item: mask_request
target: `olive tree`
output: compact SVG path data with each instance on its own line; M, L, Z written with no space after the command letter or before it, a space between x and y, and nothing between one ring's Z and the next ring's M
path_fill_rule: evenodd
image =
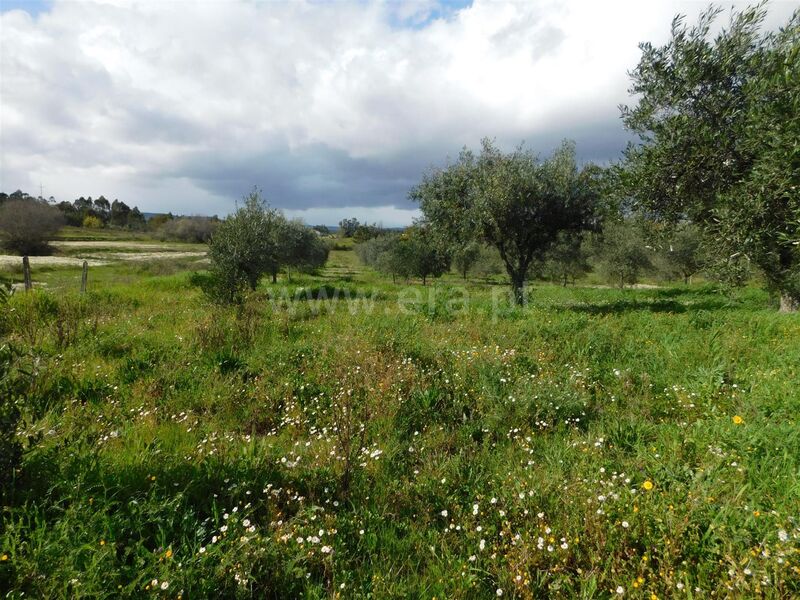
M462 151L457 162L442 169L430 171L411 193L411 198L419 202L424 216L431 225L456 242L462 242L471 237L497 249L510 279L515 302L524 303L524 287L533 261L542 258L564 232L578 233L592 226L598 195L597 168L590 166L579 169L576 163L574 144L566 142L544 161L521 146L509 153L502 152L490 141L484 138L479 156L467 150Z
M762 32L765 10L761 5L732 14L731 24L714 36L710 31L721 10L712 8L702 14L697 25L689 28L681 16L673 21L670 40L662 47L641 44L642 56L632 75L631 93L639 97L635 107L623 107L623 120L627 128L639 136L639 142L628 147L624 167L624 194L631 199L633 207L661 220L679 222L688 219L701 225L726 260L744 255L761 268L771 288L781 296L781 310L796 310L800 304L800 152L797 147L800 134L800 13L796 12L779 32Z
M621 289L627 284L632 285L638 282L642 271L652 268L651 256L653 252L648 248L641 226L628 220L613 222L608 222L604 227L601 235L595 239L595 252L602 270L611 282L618 283Z
M324 266L327 260L329 251L328 246L316 231L297 220L285 221L277 231L277 240L279 252L279 259L272 272L273 282L277 281L277 271L279 267L302 272L313 272Z
M280 250L277 237L283 227L285 219L279 212L272 208L263 200L259 191L255 188L244 200L244 204L218 226L210 240L208 253L211 263L211 270L214 282L214 295L225 301L232 301L239 297L243 289L249 288L253 291L264 274L277 272L280 262Z

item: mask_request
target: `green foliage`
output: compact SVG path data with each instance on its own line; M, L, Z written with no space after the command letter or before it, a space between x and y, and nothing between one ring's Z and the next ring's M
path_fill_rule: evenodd
M160 239L180 241L192 243L208 243L211 239L216 229L220 222L219 219L212 217L183 217L175 219L171 219L164 221L158 229L157 234Z
M98 217L91 215L87 215L82 222L82 227L90 229L99 229L103 227L103 222Z
M439 277L450 269L450 255L445 245L425 226L412 226L399 235L384 235L367 241L356 246L356 252L363 263L382 273L391 275L394 281L398 277L406 279L417 276L425 285L429 277Z
M481 256L481 245L477 242L472 240L465 243L456 245L452 251L452 261L454 266L463 279L467 279L467 276L476 264Z
M21 417L21 412L19 406L23 399L23 394L26 388L26 373L18 368L18 351L8 343L0 343L0 502L10 501L13 495L16 480L22 457L22 445L17 438L17 430Z
M762 269L770 286L782 295L785 308L796 307L800 294L800 251L795 243L800 235L800 165L798 157L800 90L800 12L796 12L780 32L761 32L765 11L762 5L733 14L731 25L712 39L710 31L720 10L713 8L704 13L695 27L687 27L681 17L674 20L670 42L660 48L643 43L640 63L632 73L631 93L639 97L636 107L622 109L626 126L641 137L642 143L628 147L622 180L625 195L631 198L635 207L654 217L677 221L688 218L706 227L723 264L730 263L729 257L745 254Z
M244 200L244 204L217 227L209 243L209 257L211 261L210 276L196 275L193 279L211 299L222 302L241 302L246 290L254 291L264 274L271 274L274 283L277 279L277 274L281 269L312 273L321 268L327 260L329 246L316 231L299 221L287 221L283 215L266 204L258 190L254 189Z
M361 243L368 240L378 237L385 234L385 232L383 228L376 224L360 224L355 230L352 236L353 240L357 243Z
M317 232L298 221L284 221L277 232L277 238L279 249L279 264L285 268L307 273L313 273L322 267L328 259L329 247Z
M664 239L659 240L657 261L661 264L661 268L669 281L678 277L687 284L693 276L711 266L711 259L707 247L708 242L704 238L702 229L691 222L681 222L670 228Z
M244 200L243 204L217 228L209 244L209 255L213 277L213 285L207 290L212 298L228 301L233 301L240 298L245 289L255 290L258 283L264 274L277 273L281 260L278 236L285 223L283 217L275 210L268 206L256 188Z
M342 237L353 237L358 229L361 225L357 218L348 218L340 221L339 224L339 232Z
M483 140L481 154L477 157L466 150L462 152L457 163L446 168L429 173L411 193L411 197L418 202L426 219L445 236L458 243L474 238L481 240L497 249L505 265L516 301L523 303L523 289L529 269L535 260L544 260L544 255L557 241L561 233L571 232L576 234L592 226L598 201L598 170L591 165L580 170L576 166L574 145L566 142L547 160L541 161L531 152L520 147L508 154L502 152L488 140Z
M653 254L652 250L648 247L640 224L630 220L624 220L620 222L607 222L601 236L596 243L596 253L603 270L611 282L618 284L622 288L626 284L632 285L638 282L640 275L643 270L652 268L651 258Z
M564 287L570 282L574 283L580 278L592 270L589 261L590 251L585 242L580 236L561 234L558 240L547 252L543 260L534 265L534 271L538 272L540 276L551 281L561 283Z

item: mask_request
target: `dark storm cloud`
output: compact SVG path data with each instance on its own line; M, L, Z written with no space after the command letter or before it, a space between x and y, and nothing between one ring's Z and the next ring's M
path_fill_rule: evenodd
M648 3L625 0L613 3L539 0L528 2L324 2L146 2L57 0L40 11L9 10L0 13L0 93L0 184L5 189L36 190L40 184L59 199L84 195L117 197L148 211L227 213L254 184L277 206L334 222L361 207L369 217L409 221L414 216L406 194L426 169L456 158L464 145L476 150L485 135L509 150L521 142L546 157L564 138L575 140L580 160L604 163L617 159L627 140L615 106L627 100L628 72L639 60L638 42L665 40L674 13L684 11L692 21L703 7L699 3L676 0ZM786 20L791 3L775 3L770 27Z
M344 151L319 144L307 146L293 150L285 146L242 154L198 153L176 167L172 175L187 177L200 187L216 195L234 198L241 197L251 185L262 188L273 205L282 208L300 210L314 207L359 206L392 206L400 208L417 208L408 198L408 193L428 168L443 166L457 157L463 146L440 139L436 144L380 158L353 158ZM508 136L495 140L503 147L510 149L521 143L545 157L565 139L576 141L579 161L604 164L618 158L628 139L617 117L609 116L605 121L581 123L516 137ZM469 146L476 151L480 140L477 136Z

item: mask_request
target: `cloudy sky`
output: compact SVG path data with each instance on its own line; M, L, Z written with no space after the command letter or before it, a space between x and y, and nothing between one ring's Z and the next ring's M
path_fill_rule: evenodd
M484 135L509 148L522 142L546 154L564 137L576 140L580 159L606 162L618 158L627 138L619 119L618 104L627 102L628 70L637 65L639 41L665 42L672 17L680 11L693 20L708 2L533 0L507 3L479 0L392 2L216 0L0 0L0 190L10 192L18 188L62 200L91 195L118 198L145 211L224 215L256 184L272 204L311 223L334 224L348 215L390 226L409 223L416 213L406 194L428 165L443 163L464 145L476 147ZM771 2L769 25L785 22L796 2Z

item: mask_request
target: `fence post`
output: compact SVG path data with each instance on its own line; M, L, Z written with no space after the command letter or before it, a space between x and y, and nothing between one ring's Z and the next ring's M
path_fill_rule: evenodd
M88 275L88 262L84 259L82 269L81 288L80 290L82 294L86 292Z
M32 290L32 283L30 269L29 259L27 255L24 255L22 261L23 259L23 264L24 286L26 291Z

